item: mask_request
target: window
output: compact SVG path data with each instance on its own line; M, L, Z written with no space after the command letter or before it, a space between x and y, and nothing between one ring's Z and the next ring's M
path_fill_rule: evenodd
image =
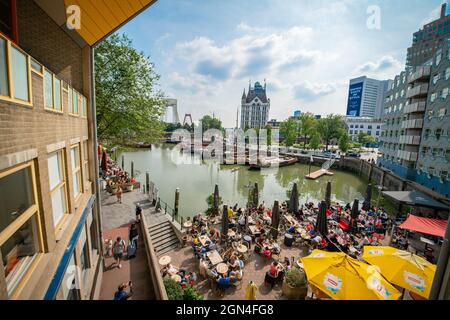
M87 102L85 97L83 96L81 96L81 101L82 105L81 112L82 117L87 117Z
M71 148L71 165L73 180L73 185L74 197L77 198L81 195L83 189L82 184L82 177L80 163L80 154L79 145L77 145Z
M52 109L53 109L53 75L45 69L44 76L44 88L45 104L45 108Z
M61 80L54 78L54 99L55 103L54 105L56 110L61 111L62 111L62 91Z
M65 165L63 149L48 155L48 166L50 187L52 204L53 220L55 228L61 221L66 213L67 215L67 191L65 175Z
M32 70L41 75L43 74L43 66L38 62L34 59L31 59L31 66Z
M59 112L63 112L62 103L62 84L61 80L57 79L54 74L45 69L44 76L44 81L45 103L45 108L48 109Z
M19 286L40 252L41 252L41 242L39 224L39 206L36 196L34 163L30 162L17 167L0 173L0 248L2 260L1 260L5 275L8 294L12 295Z
M91 210L92 221L90 227L89 226L91 241L91 247L93 251L97 251L98 253L99 245L99 239L97 229L97 223L96 219L92 213L92 211Z
M69 86L68 93L69 109L69 113L72 114L73 114L73 89L70 87Z
M449 93L449 88L447 87L448 88L444 88L441 93L441 98L445 100L447 97Z
M437 96L437 94L436 93L432 93L430 97L430 102L432 103L436 100Z
M448 67L445 72L445 80L449 80L450 78L450 67Z
M85 181L88 182L89 180L89 153L88 142L87 140L83 142L83 172Z
M11 45L11 60L12 74L13 94L13 98L23 101L29 102L30 100L29 70L28 61L28 57L15 47Z
M8 77L7 58L7 41L2 38L0 38L0 96L9 96L9 88Z
M73 99L73 110L72 114L74 115L78 115L79 113L79 95L77 91L75 90L73 90L72 101Z

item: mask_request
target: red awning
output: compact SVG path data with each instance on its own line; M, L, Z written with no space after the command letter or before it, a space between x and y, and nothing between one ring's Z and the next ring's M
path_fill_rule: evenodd
M414 216L415 215L410 215L404 223L400 225L400 228L409 230L425 234L437 236L444 237L448 221L446 220L433 219Z

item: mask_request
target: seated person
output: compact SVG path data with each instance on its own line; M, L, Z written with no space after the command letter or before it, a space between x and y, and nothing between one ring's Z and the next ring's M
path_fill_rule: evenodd
M242 280L243 276L243 272L240 268L239 270L233 271L230 273L230 278L233 283L237 282Z
M219 287L224 288L228 287L231 283L231 277L227 276L220 276L218 280L217 281L217 285L218 283Z
M194 272L190 272L185 278L191 286L195 286L196 283L198 278L196 273Z
M296 232L296 229L294 225L291 225L289 229L288 228L288 233L293 234L297 233Z
M279 254L281 252L281 248L279 244L275 242L274 241L273 246L272 252L275 254Z
M263 251L262 252L263 256L269 259L272 257L272 251L268 248L270 247L265 247Z
M272 277L277 278L280 270L279 266L277 261L275 261L270 265L269 272L269 273Z

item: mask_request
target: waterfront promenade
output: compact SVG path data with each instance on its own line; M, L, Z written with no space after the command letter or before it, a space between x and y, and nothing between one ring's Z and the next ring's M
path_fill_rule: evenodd
M138 249L136 258L130 260L126 259L122 262L122 268L120 269L114 265L114 259L110 257L105 257L105 271L103 275L100 297L100 300L112 300L118 286L131 280L133 283L133 295L132 300L154 300L154 292L149 270L143 237L140 235L138 243ZM110 195L105 192L101 194L102 201L103 239L115 239L120 236L128 243L129 225L135 221L135 205L139 202L144 204L147 196L138 190L128 193L124 193L121 204L117 203L116 197ZM144 211L149 210L147 206L143 206Z

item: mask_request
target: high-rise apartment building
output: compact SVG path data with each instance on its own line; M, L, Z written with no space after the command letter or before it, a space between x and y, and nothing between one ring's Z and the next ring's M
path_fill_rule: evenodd
M269 119L270 105L270 99L267 98L266 89L266 84L264 84L264 88L259 82L256 82L253 88L249 85L248 93L244 92L242 96L241 105L241 129L245 130L249 128L263 128L266 126Z
M390 80L380 81L364 76L350 80L347 110L346 115L353 117L364 117L380 119L382 115L384 97L389 85Z
M43 1L39 0L0 0L0 120L1 128L0 151L0 299L40 300L91 299L98 297L103 270L103 247L97 185L98 171L93 65L93 46L135 15L154 2L150 0L132 1L120 0L121 16L112 16L118 5L102 1L78 1L77 6L86 18L81 20L81 29L69 29L66 0Z
M400 176L417 182L429 188L446 196L450 196L450 99L449 95L450 85L450 52L448 43L444 42L436 52L435 56L424 65L408 69L396 77L394 82L387 94L383 119L382 146L380 150L383 155L379 161L380 165L389 169Z
M429 60L433 58L438 48L440 48L443 42L447 41L450 36L450 17L448 5L444 3L441 8L440 18L425 25L424 25L422 29L413 34L413 41L412 46L408 48L406 64L407 68L420 66L424 64Z

